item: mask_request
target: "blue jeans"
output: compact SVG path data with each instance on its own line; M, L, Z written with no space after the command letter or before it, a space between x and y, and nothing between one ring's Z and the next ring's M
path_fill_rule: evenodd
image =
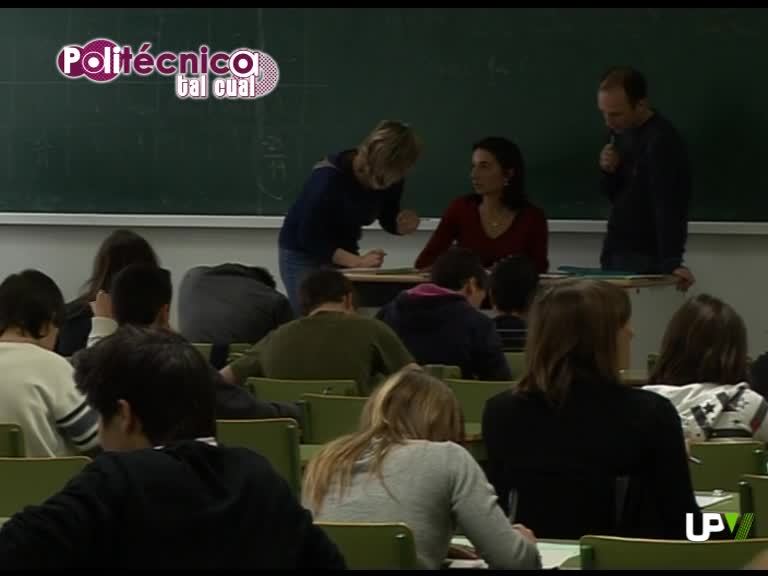
M324 265L314 258L304 253L279 247L279 265L280 275L286 291L286 293L296 317L303 315L300 300L300 287L301 283L308 274L320 268Z

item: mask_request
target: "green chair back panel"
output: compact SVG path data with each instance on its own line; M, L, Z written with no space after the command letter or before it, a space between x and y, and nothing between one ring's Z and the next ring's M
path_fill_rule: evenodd
M48 498L61 490L71 478L78 474L91 460L86 457L76 457L48 458L0 458L0 517L8 517L23 509L25 506L42 504Z
M8 423L0 423L0 457L9 458L24 457L26 453L25 447L23 430L19 425Z
M359 570L416 569L417 563L413 534L405 524L332 523L318 522L317 525L321 527L337 546L345 559L348 569Z

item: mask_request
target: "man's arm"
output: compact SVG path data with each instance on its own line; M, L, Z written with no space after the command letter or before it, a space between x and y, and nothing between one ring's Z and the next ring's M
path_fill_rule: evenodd
M661 261L662 272L671 273L681 267L687 239L688 211L690 199L690 181L688 163L682 143L670 138L657 138L649 143L649 193L653 201L656 221L656 236L658 251Z

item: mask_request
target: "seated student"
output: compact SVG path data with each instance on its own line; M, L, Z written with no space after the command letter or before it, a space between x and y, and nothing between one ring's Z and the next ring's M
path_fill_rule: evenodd
M276 329L237 360L222 370L222 375L229 383L241 383L249 377L263 377L281 379L348 379L357 382L360 394L367 395L375 385L377 375L389 375L412 363L412 357L391 329L380 321L356 314L353 302L353 287L351 281L339 271L332 269L321 269L308 273L300 287L300 299L306 316L288 323Z
M327 444L309 463L303 483L303 504L313 512L315 520L326 522L403 522L413 531L417 556L422 569L439 569L449 550L450 541L457 528L467 536L492 569L534 569L542 567L533 534L523 526L510 524L497 503L497 498L479 465L465 448L457 444L463 436L461 412L457 400L447 385L419 370L405 370L391 378L374 391L365 406L359 430Z
M440 364L460 366L463 378L489 380L506 380L511 378L509 367L503 352L501 340L491 319L477 309L484 300L486 293L487 275L476 255L468 249L451 248L437 260L431 270L431 282L419 285L402 293L394 300L379 310L377 317L392 327L419 364Z
M535 295L539 282L539 276L528 258L521 256L512 256L499 261L494 268L491 275L489 295L492 304L497 314L494 320L505 350L523 350L525 346L527 327L526 321L530 305Z
M690 479L686 450L678 414L670 402L657 394L623 385L618 375L629 363L631 336L629 298L624 290L605 281L583 280L563 280L540 292L531 311L527 346L528 370L515 389L501 393L486 402L481 432L487 449L489 477L506 508L511 499L514 518L532 528L540 538L577 539L586 534L604 534L667 539L684 539L686 513L699 513Z
M91 326L92 310L90 303L94 301L99 291L108 291L114 277L120 270L131 264L139 264L158 265L158 258L151 246L144 238L132 231L121 229L113 232L103 241L93 263L93 271L91 277L87 282L81 296L66 305L65 314L56 344L55 352L68 358L87 346L87 339Z
M181 336L162 330L125 326L77 357L75 379L101 417L100 434L105 451L43 505L30 507L12 517L0 530L0 566L8 570L65 568L136 569L344 569L344 562L338 551L295 498L290 487L261 455L247 449L218 446L214 438L216 432L213 379L201 354Z
M288 299L277 291L275 280L266 269L231 263L227 263L216 266L196 266L186 273L180 285L178 309L180 333L192 342L203 342L224 346L234 343L256 343L275 328L293 319L293 313Z
M88 339L89 346L114 332L118 326L129 325L153 327L170 331L169 314L172 292L171 276L169 270L149 265L130 265L117 274L111 286L111 295L100 291L93 305L94 310L93 327ZM255 398L245 388L233 385L221 379L218 373L212 370L219 385L216 388L216 399L217 417L221 419L253 419L286 417L299 419L299 409L293 404L262 401Z
M97 417L75 385L72 366L68 361L52 351L64 313L64 301L59 289L51 278L35 269L8 276L0 285L0 399L0 422L17 424L22 428L27 457L44 457L67 456L90 452L98 447Z
M528 200L525 190L525 167L522 155L516 144L504 138L490 136L473 145L471 180L475 193L459 197L451 203L443 215L437 228L415 262L416 269L428 268L453 244L473 250L487 269L499 260L510 255L525 255L531 260L538 272L546 272L548 268L548 228L545 214Z
M670 320L663 339L661 352L645 389L661 394L670 400L680 415L685 436L690 441L705 441L716 438L754 438L768 443L768 404L762 396L750 388L747 361L747 332L743 320L731 306L710 295L702 294L686 301Z

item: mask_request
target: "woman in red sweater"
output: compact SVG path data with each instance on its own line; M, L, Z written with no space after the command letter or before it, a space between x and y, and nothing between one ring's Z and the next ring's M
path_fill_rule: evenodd
M531 260L540 274L548 270L548 229L546 217L543 211L529 202L524 190L525 170L522 154L516 144L502 137L489 137L473 145L471 178L475 194L460 197L453 201L443 215L437 228L414 264L417 269L429 268L439 256L454 244L474 251L481 259L484 265L489 268L497 261L509 255L525 255Z

